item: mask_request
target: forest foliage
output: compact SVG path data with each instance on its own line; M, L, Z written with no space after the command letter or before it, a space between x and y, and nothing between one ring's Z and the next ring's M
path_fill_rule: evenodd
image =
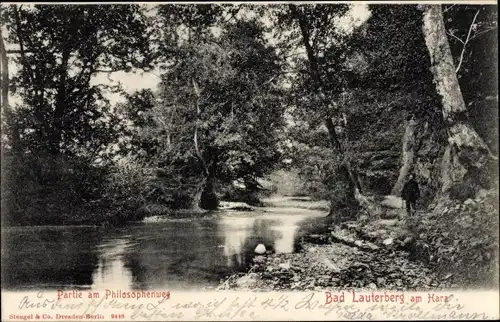
M165 209L216 209L220 198L259 204L259 194L266 192L261 180L278 170L296 174L301 182L300 193L332 201L332 212L357 213L358 202L352 198L356 190L368 195L390 194L397 180L401 165L401 142L408 118L415 117L423 130L418 133L419 148L415 166L426 203L441 193L437 180L447 135L442 118L441 101L433 82L433 74L422 29L422 11L416 6L370 5L368 19L343 26L338 22L352 17L352 5L225 5L196 5L2 5L2 94L2 168L2 214L2 220L15 224L121 223L141 218L140 209L149 204L161 205ZM498 153L497 89L491 80L497 77L496 10L493 6L442 6L448 37L470 122L494 155ZM119 84L94 83L98 76L120 73L154 73L159 79L158 87L128 92ZM121 93L125 99L117 103L109 100L109 93Z

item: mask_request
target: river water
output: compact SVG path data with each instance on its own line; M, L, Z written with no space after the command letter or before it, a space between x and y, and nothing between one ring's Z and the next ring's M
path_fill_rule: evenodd
M211 216L195 219L159 220L152 222L133 223L123 227L113 228L82 226L64 226L12 227L2 229L2 289L9 290L82 288L87 289L146 289L191 290L210 289L216 287L224 277L235 272L247 270L254 255L254 248L260 243L278 253L295 252L297 245L297 231L316 229L325 222L325 212L294 207L264 207L256 211L220 211Z

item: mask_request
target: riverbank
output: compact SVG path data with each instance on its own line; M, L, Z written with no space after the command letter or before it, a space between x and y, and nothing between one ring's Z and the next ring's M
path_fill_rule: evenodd
M410 261L406 252L392 247L380 247L356 240L360 246L351 245L337 242L332 243L330 238L326 244L319 238L320 245L316 242L301 242L301 249L298 253L282 254L274 254L268 253L263 256L254 256L253 265L247 274L236 274L229 277L221 284L220 289L262 291L291 290L303 291L310 290L344 290L348 288L363 289L410 290L447 289L458 287L450 281L441 279L435 274L423 263ZM364 247L360 247L364 243Z
M285 207L258 207L253 210L223 210L210 212L203 216L185 214L184 218L165 215L150 222L131 223L120 227L108 226L47 226L3 227L2 234L5 251L2 257L2 271L6 267L2 284L11 289L30 288L56 289L80 287L100 288L145 289L153 287L174 290L213 290L219 285L220 279L234 272L246 270L252 258L256 243L263 243L276 252L292 252L295 248L294 239L296 227L314 219L323 217L326 212ZM310 227L304 227L308 232Z
M152 222L164 220L184 218L200 218L212 215L224 211L254 212L252 211L265 212L270 211L275 208L287 208L290 212L303 210L322 211L326 214L329 210L329 203L324 200L313 200L308 197L273 196L260 199L261 206L254 206L244 202L236 201L220 201L219 206L217 210L190 209L179 209L175 210L164 206L151 204L143 207L139 211L144 217L143 221L148 222Z
M390 218L368 218L362 215L359 220L335 225L328 225L324 231L304 234L299 232L299 252L285 254L268 253L254 256L253 264L247 273L235 274L222 281L220 289L261 291L284 290L312 290L357 288L361 289L408 290L487 288L498 284L498 233L498 193L492 190L480 192L476 198L463 201L443 201L425 211L418 211L414 217L408 218L396 201L384 215L391 214Z

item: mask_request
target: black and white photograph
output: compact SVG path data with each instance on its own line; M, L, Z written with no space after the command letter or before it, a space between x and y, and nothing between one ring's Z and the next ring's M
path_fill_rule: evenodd
M295 2L227 2L1 3L1 292L40 292L61 301L96 292L118 298L144 293L174 298L177 291L246 294L274 292L314 293L321 302L384 302L409 303L409 292L426 292L422 302L450 302L440 292L487 290L499 293L498 64L498 8L496 2ZM25 320L37 303L26 297L2 318L11 321ZM147 319L125 312L121 315L72 316L76 320ZM47 320L69 320L67 315L52 314ZM233 316L198 316L231 320ZM151 319L167 321L166 314Z

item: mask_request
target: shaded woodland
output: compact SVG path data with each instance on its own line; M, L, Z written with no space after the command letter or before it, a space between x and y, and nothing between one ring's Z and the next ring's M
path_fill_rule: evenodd
M2 5L2 71L2 224L7 225L122 224L154 214L170 214L187 209L196 213L217 208L221 200L241 201L258 207L261 197L281 189L268 183L272 176L295 182L292 193L328 200L333 224L381 216L380 199L388 195L399 196L409 173L414 173L423 193L419 206L426 219L409 224L408 232L443 259L443 266L461 256L492 272L498 253L498 232L493 224L498 221L498 97L497 6L481 5L370 5L364 18L355 15L355 6L344 4L292 5L117 5ZM128 92L119 82L95 82L103 76L119 73L151 73L159 77L158 87ZM124 99L114 102L108 94L121 94ZM453 221L459 219L469 223L467 227Z

